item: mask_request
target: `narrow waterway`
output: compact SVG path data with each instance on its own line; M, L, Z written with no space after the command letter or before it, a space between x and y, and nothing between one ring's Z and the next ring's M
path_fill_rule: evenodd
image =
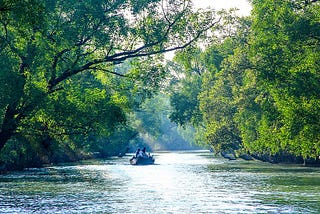
M147 166L129 166L129 156L104 160L93 160L71 165L57 166L35 169L30 169L5 175L0 175L0 213L154 213L290 213L320 213L320 169L302 167L294 165L274 165L255 161L249 162L240 160L234 161L213 157L211 153L203 151L193 152L167 152L155 154L156 164Z

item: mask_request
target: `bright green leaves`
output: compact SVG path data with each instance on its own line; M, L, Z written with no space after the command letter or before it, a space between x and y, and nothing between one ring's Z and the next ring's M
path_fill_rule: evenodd
M191 125L198 125L202 120L202 116L199 109L199 103L198 96L201 90L201 83L202 85L201 75L204 71L203 61L201 59L202 57L200 49L194 48L188 48L176 54L174 59L176 63L176 67L173 68L176 76L173 77L171 85L171 89L170 102L173 110L170 116L170 120L184 127Z
M64 84L64 89L49 96L46 100L42 100L42 104L41 109L34 111L34 114L29 116L24 120L20 126L24 128L20 131L24 136L28 136L32 131L37 136L49 136L52 141L64 143L66 141L75 143L75 146L85 145L85 139L82 137L88 137L92 135L97 137L102 136L109 136L115 130L117 126L125 122L125 115L122 109L122 103L117 103L113 95L100 87L98 82L88 75L80 78L75 78ZM83 78L87 79L87 83L91 83L85 87L81 82ZM25 123L29 123L28 127L24 127Z
M155 62L153 58L149 58L146 60L134 60L130 62L130 67L129 71L126 76L128 77L133 84L132 91L132 93L138 97L140 97L141 101L140 102L144 100L145 98L149 98L162 87L163 81L162 81L166 76L167 75L166 70L164 66Z
M200 104L200 109L203 116L204 124L206 128L206 141L218 151L230 149L237 149L239 142L238 131L233 120L233 118L236 112L236 107L234 103L234 99L232 90L232 86L229 77L225 75L225 73L220 71L220 72L215 74L207 73L203 76L204 78L202 87L202 91L199 96Z
M313 29L319 13L319 7L317 4L295 9L290 8L290 1L263 1L264 7L258 3L254 4L254 17L253 33L255 37L252 41L253 60L258 59L257 74L259 84L264 86L262 89L268 92L272 99L272 106L263 109L263 112L274 111L273 115L278 115L278 117L269 118L264 118L266 125L261 127L259 133L258 140L262 146L266 141L269 148L279 148L299 156L308 157L315 157L319 154L312 144L316 144L318 137L317 135L319 123L313 119L318 117L319 110L316 106L311 112L307 103L317 103L319 99L319 76L317 71L319 70L318 59L319 46L318 41L314 36L319 32ZM273 129L275 123L277 125L277 131L268 133L265 131ZM277 149L272 149L270 153L276 153ZM269 11L267 14L265 10Z

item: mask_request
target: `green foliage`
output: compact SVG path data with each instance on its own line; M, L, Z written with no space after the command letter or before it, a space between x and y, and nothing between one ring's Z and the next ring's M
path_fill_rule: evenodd
M229 148L237 149L238 141L239 141L238 132L234 122L233 123L233 118L236 111L236 107L233 103L233 99L232 90L228 81L225 77L221 77L219 74L214 75L215 80L210 80L210 76L208 80L204 80L203 91L199 96L200 102L200 108L204 118L204 122L206 129L205 139L214 147L216 151L225 150ZM214 82L214 86L206 85L209 82Z
M170 102L172 107L173 107L173 111L170 116L170 120L182 126L190 124L198 124L201 120L201 114L199 108L199 102L197 98L199 93L199 91L201 84L201 79L197 76L192 76L187 79L181 81L182 86L180 90L172 94L170 98Z
M245 20L237 20L244 23L234 35L220 42L213 43L202 53L201 62L204 68L204 72L201 76L201 84L197 98L199 103L198 105L203 118L202 124L197 124L205 128L198 127L198 136L200 141L204 141L216 150L216 152L223 150L238 149L241 142L240 132L234 118L238 110L237 104L239 101L239 88L242 83L242 70L238 70L239 66L245 64L247 67L247 61L242 55L244 49L243 38L243 31L248 27Z
M280 149L287 151L299 156L316 158L319 154L318 143L319 123L313 119L319 116L319 109L317 104L319 100L319 64L315 61L319 61L319 31L314 29L315 25L319 25L319 15L320 9L319 4L308 4L301 8L296 5L292 5L291 1L263 1L263 4L259 3L254 3L253 20L253 32L255 39L252 40L252 55L251 59L257 64L257 80L259 85L263 85L263 89L269 94L272 102L263 112L273 112L273 117L263 117L263 122L260 128L262 137L269 130L268 138L261 137L259 141L261 145L266 144L271 148L279 148L277 149L272 149L270 153L275 153ZM313 106L311 112L309 105ZM277 8L275 11L270 8ZM275 140L270 140L272 136Z
M251 17L240 19L234 17L229 20L234 20L233 31L226 37L222 35L220 40L214 40L204 51L194 50L177 56L178 62L189 73L183 77L180 83L182 87L172 95L174 121L183 124L190 122L195 114L192 110L198 107L203 118L202 123L196 123L200 139L204 140L217 151L241 148L242 151L266 155L279 155L284 154L299 157L317 159L320 153L319 148L319 97L320 80L319 71L319 24L320 4L316 1L279 1L264 0L264 1L252 1L253 9ZM190 78L191 71L199 71L201 86L195 89L194 79ZM198 94L196 100L192 99Z
M176 67L173 67L175 74L172 74L172 78L169 89L170 97L170 103L173 109L169 117L171 121L176 123L180 125L180 126L195 125L199 124L202 120L202 116L200 112L198 96L201 90L201 86L202 82L201 75L204 71L204 66L201 59L202 57L200 49L196 48L189 48L176 54L174 60L176 64Z

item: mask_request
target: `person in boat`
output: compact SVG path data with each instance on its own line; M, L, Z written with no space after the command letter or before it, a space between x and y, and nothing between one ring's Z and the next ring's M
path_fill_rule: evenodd
M136 157L144 157L144 154L142 150L140 150L138 156Z
M146 147L144 147L142 151L143 157L145 158L149 158L150 156L150 152L149 155L146 153Z
M136 158L147 158L148 156L144 153L146 152L142 152L146 150L144 149L142 150L139 148L136 153Z
M146 147L144 147L142 151L143 153L143 157L148 158L149 157L146 152Z
M142 158L147 158L150 157L146 154L146 150L145 146L142 150L139 148L137 149L135 157L137 158L141 157Z
M134 156L139 157L141 151L139 147L136 152L136 155Z

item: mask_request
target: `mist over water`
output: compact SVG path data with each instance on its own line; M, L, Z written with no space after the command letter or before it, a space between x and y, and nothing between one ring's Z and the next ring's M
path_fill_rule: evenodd
M156 164L145 166L129 166L130 155L120 158L114 158L106 160L93 160L71 165L32 169L0 176L0 213L320 213L320 168L307 168L294 165L273 165L256 161L250 162L240 160L232 161L213 157L211 153L204 151L195 151L193 152L167 152L155 154Z

